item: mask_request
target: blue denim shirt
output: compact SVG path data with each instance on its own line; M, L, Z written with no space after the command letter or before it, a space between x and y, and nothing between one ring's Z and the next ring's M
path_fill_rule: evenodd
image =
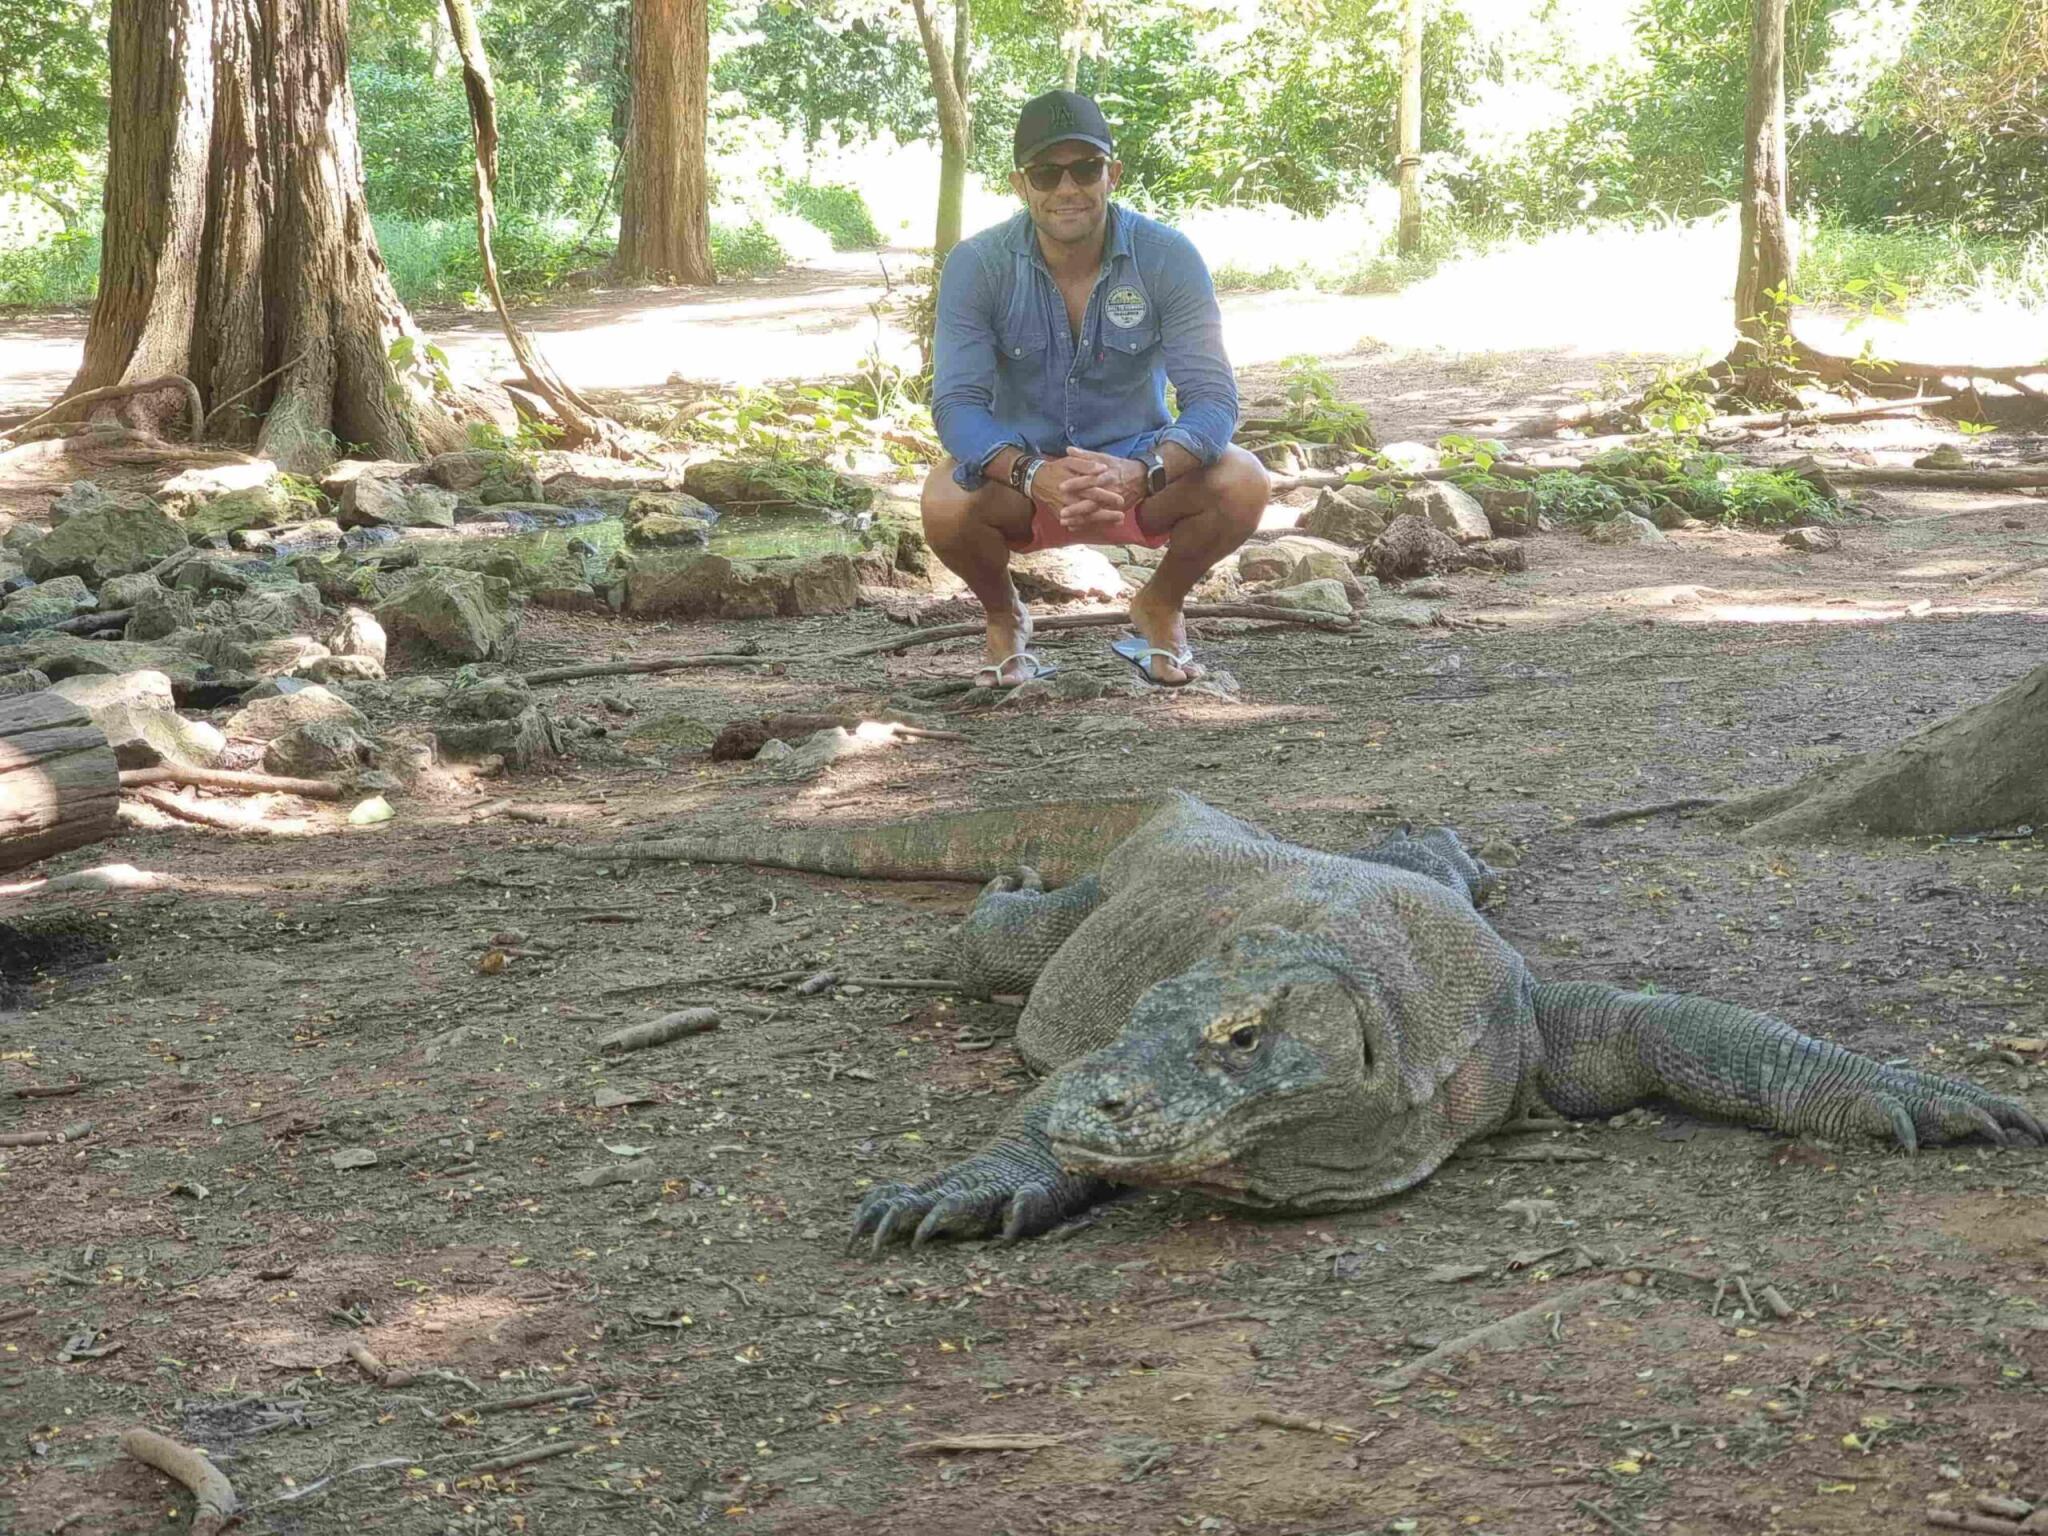
M970 491L984 483L984 466L1005 446L1055 457L1073 446L1127 457L1163 441L1177 442L1209 466L1221 457L1237 424L1236 380L1222 343L1220 314L1206 265L1185 235L1121 206L1110 205L1103 267L1088 301L1078 343L1027 211L958 245L945 263L939 289L935 334L933 416L940 440L956 462L955 479ZM1178 419L1166 409L1167 380L1177 392Z

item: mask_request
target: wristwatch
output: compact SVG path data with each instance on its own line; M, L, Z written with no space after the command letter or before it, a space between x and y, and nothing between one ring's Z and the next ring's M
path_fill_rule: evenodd
M1164 461L1155 449L1148 449L1137 456L1137 461L1145 468L1145 487L1147 496L1157 495L1168 486L1168 473Z
M1038 469L1044 462L1043 457L1028 453L1020 453L1013 461L1009 474L1008 483L1012 489L1029 498L1031 483Z

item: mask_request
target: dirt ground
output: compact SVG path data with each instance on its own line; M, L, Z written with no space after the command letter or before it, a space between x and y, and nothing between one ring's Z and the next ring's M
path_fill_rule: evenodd
M1587 812L1764 787L1910 732L2004 686L2048 658L2048 588L2040 571L1972 586L1971 575L2041 556L2040 498L1875 494L1832 555L1793 554L1765 533L1679 533L1656 549L1606 550L1566 532L1533 539L1525 576L1454 575L1442 613L1486 628L1409 627L1386 601L1351 635L1198 625L1201 654L1236 678L1237 697L1136 691L1096 631L1046 638L1055 660L1113 683L1102 701L957 713L965 739L873 748L798 786L633 734L678 711L712 724L779 711L861 711L973 665L964 642L849 662L577 682L547 690L555 714L601 722L632 756L453 786L359 830L321 812L311 836L246 840L192 828L131 832L54 867L124 861L170 878L158 892L8 898L0 960L0 1134L93 1122L89 1138L0 1154L0 1531L88 1536L184 1528L191 1500L115 1445L136 1424L209 1449L262 1532L1246 1533L1861 1532L1920 1530L1926 1503L1961 1511L1981 1492L2048 1496L2048 1151L1968 1146L1905 1156L1700 1124L1666 1110L1481 1146L1402 1199L1340 1216L1257 1218L1201 1199L1140 1195L1032 1244L845 1254L841 1238L858 1192L971 1152L1025 1084L1006 1006L878 985L801 995L783 973L938 978L969 889L561 856L681 821L694 829L911 818L937 809L1176 785L1306 843L1346 848L1398 823L1452 823L1509 873L1494 919L1539 972L1739 999L1871 1055L1958 1073L2048 1108L2048 843L2024 834L1978 841L1752 846L1670 814L1591 829ZM1457 414L1568 395L1584 359L1358 351L1339 364L1388 437L1435 435ZM680 627L531 611L519 667L679 650L828 654L891 629L883 616ZM1432 1346L1598 1279L1514 1351L1470 1358L1391 1393L1373 1379ZM613 1060L595 1049L606 1032L702 1001L726 1009L721 1029ZM1893 424L1833 432L1831 451L1910 455L1939 434ZM944 1452L920 1444L962 1436L1023 1436L1026 1449ZM347 1356L355 1344L415 1381L384 1386ZM2000 433L1971 451L2039 457L2043 442Z

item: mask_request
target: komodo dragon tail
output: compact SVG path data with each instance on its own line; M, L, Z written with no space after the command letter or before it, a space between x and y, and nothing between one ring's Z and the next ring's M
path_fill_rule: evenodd
M1037 870L1048 887L1068 884L1098 866L1107 853L1171 800L1170 795L1045 802L924 818L914 822L863 827L777 828L625 843L572 851L570 857L602 861L678 861L746 864L854 878L985 882L1025 865Z

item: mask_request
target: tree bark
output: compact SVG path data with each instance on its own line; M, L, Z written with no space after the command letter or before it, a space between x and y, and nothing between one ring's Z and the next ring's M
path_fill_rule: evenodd
M710 248L705 140L708 105L709 28L707 0L634 0L630 60L631 98L621 205L621 232L613 269L623 279L663 283L710 284L716 281Z
M1784 393L1773 359L1774 342L1781 347L1789 338L1790 310L1786 302L1793 273L1786 182L1784 60L1787 0L1754 0L1748 79L1744 177L1735 312L1738 340L1729 362L1752 398L1768 399Z
M966 172L971 150L971 117L966 104L969 86L971 30L971 0L956 0L953 37L950 55L942 40L926 0L911 0L933 83L941 134L941 173L934 243L934 266L942 266L946 256L962 237Z
M1421 182L1422 46L1423 31L1422 0L1403 0L1400 84L1397 127L1398 145L1397 176L1400 198L1397 250L1401 255L1413 255L1420 250L1422 235Z
M100 287L79 372L66 394L167 375L190 379L206 398L221 399L251 387L289 358L298 362L251 396L243 413L226 419L222 431L301 473L322 469L340 443L397 459L461 445L460 417L482 410L449 380L396 296L369 222L346 59L347 0L114 0L110 24L112 98ZM182 391L134 395L113 414L158 434L188 410Z
M0 700L0 870L11 870L108 837L118 829L119 775L115 756L105 737L80 707L52 692L34 692Z
M1913 835L1970 833L2021 825L2048 826L2048 686L2048 666L2042 666L1988 700L1877 753L1837 762L1790 786L1734 800L1712 813L1713 819L1748 826L1748 839L1828 835L1843 832Z

